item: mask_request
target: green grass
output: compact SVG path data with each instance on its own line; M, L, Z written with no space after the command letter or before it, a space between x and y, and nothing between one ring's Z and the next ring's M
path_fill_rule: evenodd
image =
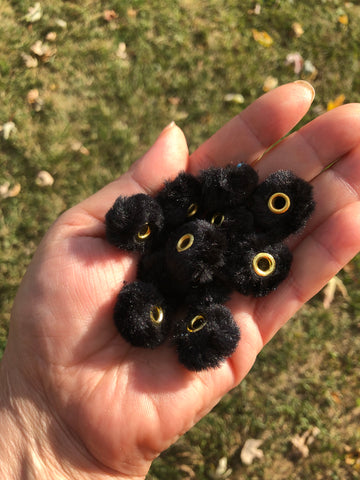
M355 2L347 6L341 1L260 1L261 15L247 13L256 3L252 1L140 1L42 1L43 17L31 26L23 18L35 2L22 0L2 0L0 7L0 125L13 120L17 129L8 140L0 139L0 183L21 184L19 196L0 200L0 353L5 347L12 302L21 278L42 235L61 212L98 189L123 171L150 146L163 127L173 119L184 129L191 151L224 123L263 93L263 81L270 75L278 79L279 84L305 77L284 64L287 54L296 51L316 66L319 74L312 81L317 93L313 106L302 123L313 118L340 94L344 94L347 102L360 102L359 48L360 28L360 6ZM359 479L359 472L345 461L347 454L359 447L359 367L360 261L358 257L341 276L348 288L350 301L338 296L329 311L323 310L321 295L315 298L281 331L260 356L250 375L202 421L155 462L148 479L212 479L220 458L226 457L234 479ZM21 53L30 54L32 45L53 30L57 33L56 41L48 44L57 51L47 63L39 61L38 68L26 68ZM294 458L290 440L296 433L301 434L316 425L321 431L311 447L309 458ZM264 458L247 467L240 463L240 451L247 438L263 438ZM251 29L264 30L274 39L273 45L267 49L254 41ZM52 187L39 187L35 180L39 170L48 170L55 180ZM38 113L27 102L28 91L37 88L44 105ZM243 106L223 101L226 93L240 93L245 97ZM118 18L109 23L103 19L104 9L115 9ZM292 33L292 22L300 22L305 33L298 39ZM126 43L126 58L119 58L116 53L121 42ZM74 141L88 148L89 155L74 150ZM349 25L342 25L337 19L343 13L348 13ZM66 28L59 26L58 18L66 22Z

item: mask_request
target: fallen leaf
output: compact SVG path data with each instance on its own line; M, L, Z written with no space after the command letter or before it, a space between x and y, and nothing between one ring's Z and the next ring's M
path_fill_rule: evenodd
M349 296L346 288L344 284L340 278L336 276L334 276L327 284L324 288L323 291L324 296L323 305L324 308L327 309L329 308L334 299L335 294L338 289L345 299L349 299Z
M224 479L228 478L231 474L232 473L232 469L228 467L228 461L226 457L222 457L219 461L215 472L213 476L216 479Z
M7 140L8 140L12 132L16 132L16 126L14 122L10 121L8 122L7 122L0 127L0 132L1 130L4 139Z
M262 445L263 441L264 440L258 439L250 439L246 440L244 445L241 451L240 457L243 464L247 465L251 465L253 463L254 459L259 458L259 459L263 458L264 455L262 450L258 448Z
M65 20L58 18L56 20L55 18L55 23L59 28L66 29L67 27L67 22Z
M292 30L296 38L300 38L304 33L304 31L302 25L298 22L294 22L292 25Z
M21 185L17 182L11 189L10 186L10 182L6 181L4 184L0 185L0 197L4 199L7 198L15 197L16 196L20 193L21 189Z
M105 10L103 13L103 17L105 21L110 22L118 17L117 13L113 10Z
M335 100L331 101L328 102L327 107L327 111L329 111L343 104L345 100L345 96L344 94L340 94Z
M43 14L40 2L36 2L34 6L29 8L27 13L24 18L28 23L32 23L36 22L40 20Z
M175 106L179 105L179 104L181 100L179 97L169 97L168 100L170 104Z
M52 56L53 57L56 53L56 49L55 47L51 47L45 43L44 44L41 40L37 40L30 48L32 52L36 55L44 62L48 62Z
M293 65L295 75L296 74L300 74L304 64L304 62L303 58L299 52L292 52L287 55L286 58L285 64L288 65Z
M242 94L238 93L229 93L224 96L224 101L227 102L231 102L235 103L240 104L244 103L245 100Z
M316 427L311 427L305 432L301 436L297 434L293 437L291 439L293 450L293 454L299 457L303 458L307 458L309 454L309 445L311 445L320 432L320 428Z
M263 91L266 92L267 92L277 87L278 85L278 79L274 77L270 76L269 76L265 78L263 85Z
M56 41L57 35L57 33L52 31L50 32L48 32L45 38L48 41L52 42Z
M78 140L74 140L71 145L71 149L76 152L80 152L82 155L86 155L86 156L90 154L89 150L79 141Z
M43 170L38 173L36 178L35 181L36 184L41 187L52 186L54 182L54 179L48 171Z
M127 49L125 42L120 42L118 46L118 48L116 52L116 56L121 59L123 60L127 60L128 59L128 55L126 51L126 47Z
M337 20L339 20L337 21L343 25L348 25L349 21L348 16L345 14L341 15L340 15Z
M37 58L27 54L23 53L21 55L26 67L29 68L35 68L38 66L38 62Z
M306 60L304 61L303 70L303 77L306 79L310 81L315 79L317 77L318 71L315 66L314 66L310 60Z
M137 14L137 10L133 9L135 8L130 7L127 11L127 15L131 18L136 18Z
M265 31L259 31L255 29L252 29L252 32L254 40L261 45L265 47L270 47L273 43L273 38Z
M261 5L258 3L256 3L255 7L252 9L248 10L248 14L260 15L261 11Z

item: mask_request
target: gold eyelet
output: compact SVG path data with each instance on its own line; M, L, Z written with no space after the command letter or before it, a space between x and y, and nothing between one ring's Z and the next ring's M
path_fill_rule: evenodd
M207 322L206 323L205 317L201 315L198 315L194 317L187 326L187 331L191 333L193 333L199 331L203 328L204 328Z
M192 203L188 208L187 212L187 216L190 217L194 216L197 213L198 209L198 205L196 203Z
M161 323L163 321L164 315L163 309L159 306L155 305L151 307L150 314L150 319L152 322L153 323L157 325Z
M189 249L192 245L194 241L194 237L192 234L188 233L184 235L178 240L176 248L178 252L181 252L186 250Z
M276 214L282 214L286 212L290 207L291 204L289 196L284 193L280 192L279 192L272 194L268 201L268 207L270 211ZM276 206L277 203L281 203L281 205Z
M215 213L211 219L211 224L212 224L216 227L217 227L221 226L224 221L225 218L223 214L219 213Z
M140 229L137 234L137 238L140 240L144 240L151 235L151 231L150 227L148 223L145 223Z
M273 273L276 267L276 262L274 258L271 254L265 252L261 252L254 256L252 264L253 264L253 268L256 274L260 276L264 277L268 276Z

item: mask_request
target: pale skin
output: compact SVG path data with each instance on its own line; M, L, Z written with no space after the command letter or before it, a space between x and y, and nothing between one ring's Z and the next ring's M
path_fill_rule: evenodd
M301 82L284 85L262 96L209 139L189 157L184 135L175 124L170 124L160 135L148 152L125 174L61 216L44 237L20 286L12 312L9 338L0 373L0 471L5 479L143 479L154 458L205 415L223 396L246 376L261 349L301 306L324 286L360 249L360 105L349 104L326 113L289 136L272 150L262 156L267 148L288 133L306 113L313 99L313 93L307 84ZM104 240L104 216L118 195L129 195L141 192L152 194L160 188L165 179L172 178L182 169L194 173L211 165L219 166L237 162L255 163L261 179L279 168L289 169L314 185L316 210L305 230L289 241L294 257L290 275L277 291L264 298L256 299L234 294L229 305L243 335L235 354L218 369L196 373L188 371L179 364L172 346L165 345L151 351L130 346L118 334L112 321L112 310L123 281L134 280L137 257L118 250ZM330 169L323 169L336 161Z

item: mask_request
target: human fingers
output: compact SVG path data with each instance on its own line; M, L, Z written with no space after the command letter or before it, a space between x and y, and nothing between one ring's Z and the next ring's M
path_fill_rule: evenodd
M297 175L309 181L317 175L325 168L354 148L360 141L360 104L348 104L330 111L320 116L289 136L275 147L266 153L256 165L260 178L264 178L274 171L282 169L290 169Z
M252 104L231 120L198 148L191 156L189 166L191 173L195 173L210 166L221 166L232 163L245 162L251 164L255 162L264 151L281 138L293 128L305 114L309 108L314 97L314 90L308 82L298 81L281 86L267 93L256 100Z
M321 173L313 182L316 200L316 208L313 216L300 240L294 242L293 263L289 277L279 288L277 292L259 301L254 314L264 342L268 341L272 336L300 307L323 287L334 275L360 251L360 142L352 151L330 168Z

